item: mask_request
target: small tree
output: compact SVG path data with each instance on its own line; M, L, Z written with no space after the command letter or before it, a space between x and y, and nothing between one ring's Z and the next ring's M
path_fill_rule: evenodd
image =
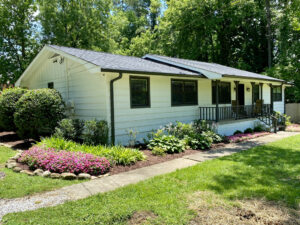
M39 89L35 90L30 90L20 98L16 105L16 111L14 115L14 121L17 128L17 132L20 137L25 138L38 138L41 136L46 136L50 135L54 132L58 122L64 118L64 104L61 95L56 90L52 89Z
M3 90L3 91L0 95L0 126L3 130L10 131L14 131L16 128L14 122L14 114L16 110L16 105L17 101L28 91L26 89L18 88L10 88Z

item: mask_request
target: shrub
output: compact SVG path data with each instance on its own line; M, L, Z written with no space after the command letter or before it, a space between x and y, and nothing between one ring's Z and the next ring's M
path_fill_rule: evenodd
M39 168L53 172L59 173L68 172L77 174L82 173L87 173L92 175L96 175L103 174L109 171L110 165L109 161L103 157L102 158L89 154L78 152L58 151L54 149L42 149L38 147L34 147L26 151L24 151L18 161L19 162L27 164L32 170Z
M14 122L17 128L17 132L20 137L25 138L37 138L40 136L46 136L52 134L59 121L64 117L63 101L60 94L56 90L52 89L40 89L36 90L31 90L25 93L19 100L16 105L16 111L14 115Z
M107 122L103 120L99 121L95 120L86 120L84 124L84 128L82 136L83 140L84 143L90 145L96 145L100 144L104 145L108 144L108 134L109 130L108 127Z
M66 140L62 138L51 137L49 138L45 138L40 141L37 145L38 146L45 149L52 148L60 150L65 150L75 152L83 152L93 154L98 156L105 157L110 160L112 164L125 165L129 165L139 161L143 160L147 157L142 152L136 149L127 148L120 146L115 146L109 147L98 145L100 146L91 146L83 144L83 145L77 143L73 141Z
M243 132L239 130L236 130L234 133L234 135L241 134L243 134Z
M261 132L265 130L263 127L264 126L258 126L260 125L256 126L255 126L253 130L253 132Z
M175 124L171 123L167 125L163 128L163 131L166 131L168 135L171 135L176 137L180 139L182 139L186 136L190 136L191 135L195 132L192 126L192 124L187 124L180 122L177 121Z
M205 149L209 149L211 146L213 142L213 138L206 134L206 132L202 132L201 134L197 133L196 133L192 136L186 136L186 138L185 139L187 144L190 148L195 150L200 149L204 150Z
M137 143L136 139L137 137L138 131L137 131L133 129L128 129L127 132L128 138L129 136L128 146L130 147L134 147L136 144Z
M55 128L55 132L54 136L62 138L79 142L81 141L81 138L84 126L84 121L77 119L64 119L59 122L57 127Z
M246 130L245 128L244 134L253 133L253 129L251 128L247 128Z
M151 149L155 149L153 148L158 147L163 149L168 153L178 153L182 152L187 148L185 140L181 140L178 138L174 136L170 135L163 135L154 138L149 142L148 147Z
M14 131L16 128L14 122L14 114L16 110L16 105L17 101L28 91L26 89L16 88L8 88L10 89L5 89L0 95L0 126L3 130L10 131Z
M195 131L195 132L199 133L207 131L213 131L214 133L215 129L214 124L210 124L206 122L208 121L202 120L194 120L192 125Z
M214 132L209 130L209 131L202 132L203 135L208 137L212 138L214 144L215 143L219 143L223 141L223 138L219 135Z
M165 155L165 150L162 148L158 147L154 147L151 152L152 154L157 156L161 156Z

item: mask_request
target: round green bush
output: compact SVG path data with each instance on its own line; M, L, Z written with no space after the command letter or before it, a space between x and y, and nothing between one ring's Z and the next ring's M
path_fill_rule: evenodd
M20 137L25 138L31 138L36 139L42 136L46 136L50 135L54 132L58 122L64 118L64 104L61 95L56 90L52 89L39 89L35 90L31 90L24 94L19 100L16 105L16 111L14 115L14 121L17 128L17 132Z
M16 128L14 122L14 114L16 109L16 105L17 101L28 91L26 89L18 88L8 88L10 89L5 89L0 95L0 128L6 131L15 131Z
M251 128L247 128L246 130L245 128L244 134L253 133L253 129Z
M243 132L239 130L236 130L233 135L242 134L243 134Z

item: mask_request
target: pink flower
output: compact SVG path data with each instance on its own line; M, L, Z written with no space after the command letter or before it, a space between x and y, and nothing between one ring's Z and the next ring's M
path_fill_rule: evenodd
M77 174L82 173L88 173L92 175L96 175L103 174L109 171L111 165L107 159L103 157L98 157L90 154L79 152L58 151L54 149L50 149L45 150L38 147L34 147L26 151L24 151L18 161L19 162L26 164L32 169L40 168L44 170L48 170L52 172L62 173L65 172L69 172Z

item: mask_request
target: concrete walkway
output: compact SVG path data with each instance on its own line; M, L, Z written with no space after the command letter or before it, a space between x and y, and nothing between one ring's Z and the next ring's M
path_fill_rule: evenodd
M228 155L245 150L249 149L256 146L265 144L276 141L281 139L299 134L295 132L279 132L276 134L272 134L267 136L261 137L242 143L229 144L225 147L205 152L200 152L162 163L126 172L89 181L82 183L69 186L53 191L15 199L0 199L0 222L3 215L8 213L24 211L61 204L67 201L72 201L85 198L89 196L114 190L121 187L131 184L134 184L152 177L172 172L177 170L195 165L200 162Z

